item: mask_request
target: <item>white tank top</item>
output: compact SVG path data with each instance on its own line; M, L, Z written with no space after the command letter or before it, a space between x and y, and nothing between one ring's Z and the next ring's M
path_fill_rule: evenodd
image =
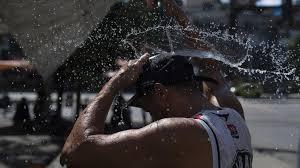
M211 110L201 112L193 117L207 130L211 144L213 157L213 168L251 168L252 164L253 154L251 144L251 137L247 126L244 120L235 110L227 108L223 108L225 109L210 111Z

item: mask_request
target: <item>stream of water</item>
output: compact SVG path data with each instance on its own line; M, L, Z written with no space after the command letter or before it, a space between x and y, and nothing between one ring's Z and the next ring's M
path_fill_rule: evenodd
M254 78L258 75L263 77L264 82L268 80L272 80L276 82L291 81L298 83L299 79L298 74L295 73L296 69L288 61L293 51L284 50L286 47L282 44L274 42L267 42L263 41L259 42L252 40L250 35L242 34L236 34L232 35L227 32L217 31L208 31L200 30L194 27L182 28L181 26L169 24L170 25L160 25L148 28L145 30L133 30L122 40L122 44L129 45L135 52L137 58L146 51L153 55L158 54L162 56L168 56L175 55L213 59L219 61L228 66L237 70L242 74L250 75ZM195 41L201 41L207 44L211 48L208 50L197 49L189 44L186 44L187 39ZM258 56L260 57L261 66L257 68L250 67L255 63ZM193 32L193 37L184 32ZM258 53L257 48L260 50L260 55L254 55ZM266 64L272 65L270 66L272 67L264 66Z

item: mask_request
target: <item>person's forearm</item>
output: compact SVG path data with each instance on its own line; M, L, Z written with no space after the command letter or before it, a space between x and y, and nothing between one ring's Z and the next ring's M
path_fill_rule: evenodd
M176 10L175 10L176 12L175 17L179 25L183 27L184 28L186 28L193 25L190 21L186 14L185 13L180 7L176 6Z
M176 19L179 25L182 26L184 32L186 36L186 42L184 43L189 44L185 47L190 47L196 49L204 50L208 50L211 49L211 45L205 41L201 40L200 37L198 28L193 24L185 13L180 7L175 4L173 8L174 10L174 16Z
M117 74L108 82L104 86L96 97L80 115L75 124L63 148L61 156L61 164L74 165L79 165L76 163L87 163L87 157L82 157L82 155L89 154L92 139L96 136L99 142L110 135L104 135L104 130L105 120L109 111L111 105L116 94L121 90L129 87L133 85L137 80L143 69L143 65L147 62L149 58L149 54L145 54L138 59L130 61L129 63L121 67Z
M81 118L84 122L83 128L84 126L85 128L85 134L102 134L104 133L104 129L105 121L111 105L115 96L119 92L119 88L115 87L117 82L113 77L109 82L105 84L105 85L97 95L94 99L81 114Z
M218 81L218 85L217 85L213 83L206 83L210 91L210 95L211 100L215 100L220 107L225 107L235 109L244 119L244 113L241 104L235 95L230 91L230 87L221 73L221 71L219 70L214 72L213 72L209 75L213 76L214 79ZM207 71L208 73L212 71Z
M111 105L115 95L119 92L119 88L115 87L118 82L114 77L107 83L106 83L99 93L92 102L88 106L85 110L81 112L70 134L67 139L62 151L61 160L62 165L66 164L70 164L69 159L76 156L76 152L81 144L82 144L91 136L97 134L104 134L104 130L105 120L109 111Z
M80 143L84 141L88 136L98 134L102 134L104 133L104 129L105 121L111 105L115 96L118 92L120 88L114 87L118 81L114 78L112 78L109 82L105 84L105 85L94 99L87 107L84 111L81 112L79 117L76 122L66 142L66 144L71 144L69 145Z

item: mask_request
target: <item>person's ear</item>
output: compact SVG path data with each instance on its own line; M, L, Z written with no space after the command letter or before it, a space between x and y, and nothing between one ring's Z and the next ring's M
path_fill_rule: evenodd
M155 83L154 86L154 93L158 95L161 99L165 100L168 94L168 90L163 84L159 83Z

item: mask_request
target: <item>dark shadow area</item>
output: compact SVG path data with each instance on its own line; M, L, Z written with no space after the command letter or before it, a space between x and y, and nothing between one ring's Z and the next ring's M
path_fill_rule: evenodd
M63 143L63 139L59 137L49 136L23 136L17 135L19 136L1 136L0 141L0 161L6 165L13 168L15 167L18 168L29 167L29 165L35 164L44 165L48 165L59 153L61 149Z

